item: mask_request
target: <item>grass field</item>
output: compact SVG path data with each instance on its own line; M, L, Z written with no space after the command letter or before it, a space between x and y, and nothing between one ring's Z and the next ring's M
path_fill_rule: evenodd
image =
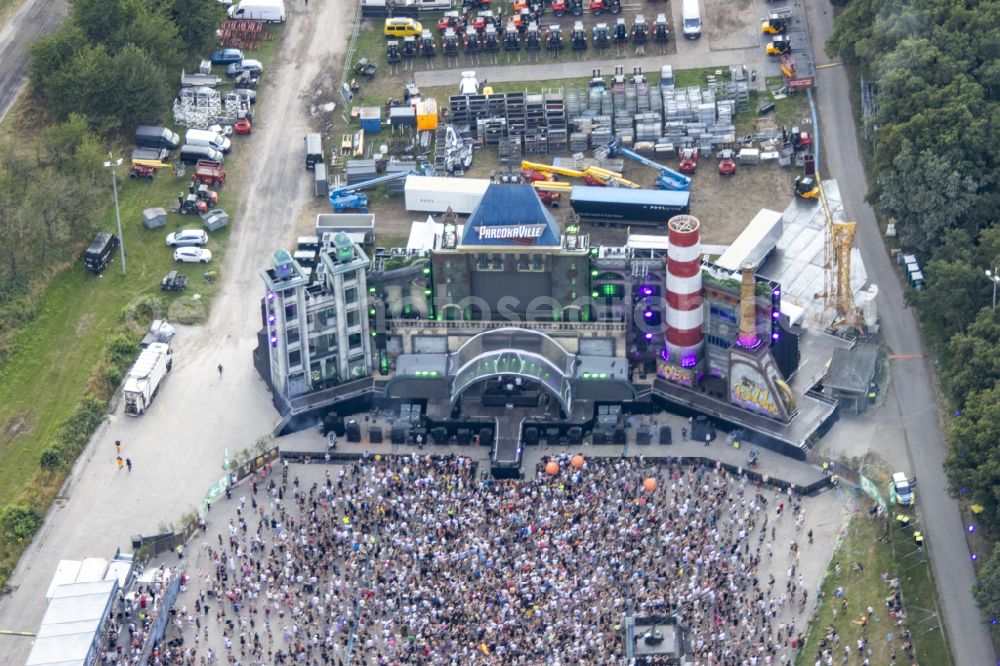
M166 227L149 231L142 224L141 212L148 207L173 207L182 191L186 196L191 169L180 179L169 169L161 170L153 181L128 179L127 147L122 149L127 161L118 170L118 188L127 271L124 276L118 252L102 277L85 271L80 260L53 269L55 274L40 297L35 318L18 331L11 354L0 369L0 505L14 501L28 503L43 512L57 492L65 473L40 472L39 455L53 439L60 425L75 412L111 339L129 325L140 333L149 320L130 322L126 315L135 305L152 299L154 315L190 323L205 315L218 286L215 280L204 277L208 271L214 279L224 258L229 227L210 234L209 248L214 254L211 264L175 264L164 239L168 232L183 228L201 228L200 218L170 213ZM29 98L22 98L0 126L0 137L16 137L18 150L30 150L41 124ZM230 213L230 226L243 223L235 206L241 175L247 172L246 166L232 164L247 159L240 146L242 137L234 137L234 148L228 157L229 185L219 189L219 206ZM189 277L188 290L181 294L160 292L159 285L161 277L174 268ZM107 208L100 228L117 234L110 173L107 179ZM0 552L0 584L21 553L16 546ZM251 54L268 65L283 33L279 27L273 41L264 42L260 50Z
M853 517L834 556L823 584L816 613L805 646L796 662L800 666L811 666L815 661L818 650L832 648L837 664L843 657L843 646L850 645L853 657L849 663L857 663L857 639L867 635L871 664L889 664L894 651L899 664L915 663L948 666L952 662L936 601L936 589L926 550L918 547L914 540L914 529L919 529L919 512L901 511L899 507L889 507L889 516L872 519L866 514L871 502L866 498L858 498L858 514ZM897 584L901 592L907 617L903 625L890 615L885 603ZM898 513L907 513L915 520L905 529L894 519ZM912 652L906 649L899 633L906 627L911 632ZM840 639L839 645L832 645L830 627L834 628ZM867 618L867 626L862 626L861 617ZM875 475L881 488L881 475ZM867 607L874 609L869 617ZM894 640L886 640L891 632Z

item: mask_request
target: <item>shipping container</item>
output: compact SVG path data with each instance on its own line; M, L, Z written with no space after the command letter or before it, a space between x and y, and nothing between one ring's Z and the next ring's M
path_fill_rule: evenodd
M576 186L572 188L570 199L572 207L576 213L585 219L619 223L664 226L672 216L689 213L690 192L676 191L583 186Z
M453 213L466 215L471 214L482 199L491 182L487 179L452 178L420 176L412 175L407 177L404 190L406 211L416 212L442 213L451 208Z

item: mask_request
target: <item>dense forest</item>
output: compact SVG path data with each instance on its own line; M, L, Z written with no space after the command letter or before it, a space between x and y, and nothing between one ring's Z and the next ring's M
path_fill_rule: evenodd
M883 221L895 220L903 250L915 252L923 265L928 289L912 295L927 341L939 358L943 386L955 410L948 427L949 450L946 463L952 493L982 510L977 520L994 541L1000 536L1000 322L992 309L993 285L984 272L1000 267L1000 172L995 148L1000 140L1000 0L850 0L837 20L828 48L860 75L878 84L878 112L871 121L876 132L869 167L870 199ZM1000 617L1000 549L996 549L982 571L975 594L988 617Z

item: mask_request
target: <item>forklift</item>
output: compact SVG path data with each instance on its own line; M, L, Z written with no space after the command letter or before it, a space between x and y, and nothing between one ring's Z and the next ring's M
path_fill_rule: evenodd
M444 32L442 43L442 48L443 52L446 57L458 57L458 38L454 28L449 27Z
M780 35L785 33L787 29L787 19L780 17L770 17L762 21L761 30L762 34L776 35Z
M413 59L416 55L417 51L416 37L412 35L404 37L403 41L402 52L402 57L409 60Z
M693 174L696 172L698 164L698 148L685 148L681 150L678 170L682 173L688 175Z
M520 44L518 31L512 20L508 25L504 33L504 50L508 52L516 52L520 50Z
M637 14L634 20L632 28L632 38L635 49L637 55L643 55L648 33L648 28L644 14Z
M669 35L669 29L665 13L661 13L657 15L654 25L654 39L659 46L661 51L665 50Z
M794 182L794 193L796 197L806 200L817 201L820 193L819 187L814 176L797 176Z
M572 49L575 51L583 51L587 49L587 38L586 31L584 27L583 21L575 21L574 24L571 39Z
M499 52L500 48L500 42L498 33L495 25L487 24L484 29L483 44L483 48L484 52L492 54Z
M628 29L624 18L618 18L614 27L613 39L617 49L622 47L628 42Z
M734 154L732 149L724 149L719 152L719 163L718 167L720 175L734 175L736 171L736 163L734 159Z
M558 25L550 25L546 33L546 42L548 53L558 55L563 49L563 44L561 31L561 27Z
M399 63L401 59L399 44L397 40L387 41L387 63L390 65L394 65Z
M464 51L467 56L478 56L480 49L480 38L479 34L472 25L467 25L463 43L464 45Z
M605 50L610 47L611 41L609 28L607 23L597 23L592 30L592 38L595 48L601 50Z
M791 47L789 38L784 35L776 35L766 46L766 55L784 55L791 52Z
M422 31L420 46L421 55L425 58L431 58L436 55L434 38L430 30L424 30Z

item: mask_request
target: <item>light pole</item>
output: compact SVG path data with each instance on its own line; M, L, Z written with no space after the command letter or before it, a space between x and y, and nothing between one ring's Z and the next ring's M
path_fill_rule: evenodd
M126 275L126 263L124 245L124 241L121 222L116 180L116 168L122 164L123 160L122 157L114 161L112 155L109 151L109 156L110 160L103 163L103 167L111 169L118 233L122 268L122 274Z
M993 285L992 304L992 311L995 312L997 297L997 286L1000 281L1000 273L997 272L998 268L994 268L992 271L988 269L984 271L986 276Z

